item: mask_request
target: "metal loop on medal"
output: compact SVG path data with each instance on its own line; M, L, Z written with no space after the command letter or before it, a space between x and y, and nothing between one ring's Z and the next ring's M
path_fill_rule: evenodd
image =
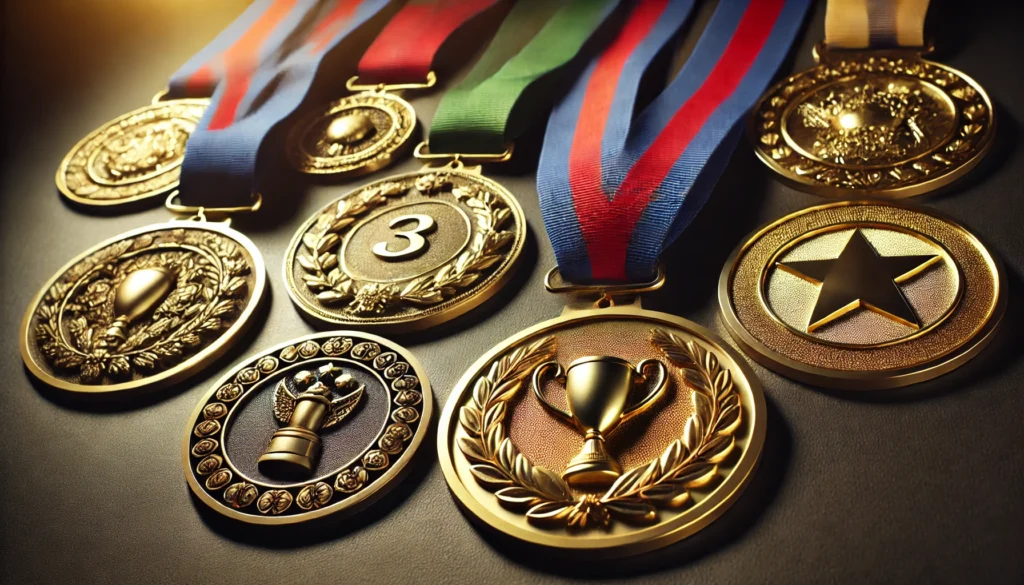
M661 288L664 284L666 279L665 270L663 265L660 261L656 263L655 273L651 280L639 283L605 284L573 284L563 279L557 266L552 268L545 277L545 288L551 293L595 294L607 297L633 295L652 292Z
M891 55L917 57L922 57L930 54L935 50L934 41L929 41L923 46L904 46L877 48L868 47L862 48L851 48L831 47L824 41L819 41L812 49L812 55L816 63L825 63L851 57L876 54L883 55Z
M357 83L359 76L357 75L350 78L346 83L346 88L350 91L375 91L379 92L403 90L408 89L423 89L433 87L436 83L436 76L434 71L428 71L425 82L415 83L407 83L389 84L385 83L369 84L361 84Z
M166 87L155 94L151 100L151 104L155 105L163 101L168 96L170 92L170 88Z
M457 162L504 162L510 160L514 151L514 147L513 143L508 143L504 152L495 154L493 153L432 153L429 149L429 141L425 140L417 145L414 150L414 157L418 159L427 161L438 160L443 160Z
M180 192L176 190L171 192L165 201L165 207L170 211L177 214L194 214L201 219L205 219L206 215L226 215L257 212L261 208L263 200L262 194L258 192L252 192L253 203L248 206L226 207L192 206L180 205L176 200Z

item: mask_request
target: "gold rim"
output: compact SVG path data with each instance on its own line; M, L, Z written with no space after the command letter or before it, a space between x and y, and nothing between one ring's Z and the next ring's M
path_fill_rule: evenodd
M67 185L65 176L72 160L75 156L85 145L94 140L112 126L118 125L123 121L139 115L151 110L163 109L177 104L184 105L209 106L210 98L189 98L161 101L157 101L122 115L98 127L80 140L71 148L62 160L55 174L55 183L61 195L74 204L89 207L107 208L136 203L161 196L177 188L179 184L177 180L161 188L138 195L116 199L93 199L76 195ZM169 168L165 172L177 171L180 167L180 163ZM160 93L156 95L162 97Z
M929 380L959 367L978 354L992 339L1006 309L1005 274L1002 265L976 236L956 221L941 213L904 203L873 200L860 200L829 203L798 210L755 231L746 237L725 262L719 281L718 294L720 311L723 321L733 338L751 358L768 368L793 379L814 385L845 390L867 391L892 389ZM946 224L977 251L982 262L990 269L993 282L993 297L980 324L975 327L973 334L959 345L928 360L911 366L865 371L833 369L815 366L776 351L750 332L740 319L733 303L735 272L744 256L754 244L767 234L793 220L813 213L858 206L885 206L914 212ZM913 335L894 343L880 344L878 349L893 351L903 342L920 342L922 335ZM852 349L822 341L815 344L822 351ZM945 319L953 319L960 308L964 294L970 294L969 290L959 294L956 308ZM936 240L957 264L961 279L965 278L956 256L944 245ZM795 336L785 325L779 324L777 328ZM766 313L766 317L777 322L774 316Z
M561 554L600 554L606 557L617 557L638 554L666 546L696 533L714 521L738 499L751 480L760 460L766 433L766 404L760 384L747 363L712 332L701 326L673 315L627 306L618 306L613 308L576 311L535 325L501 342L476 361L458 381L443 410L438 431L438 450L445 479L457 502L472 514L474 520L524 542L554 549ZM742 403L746 408L746 446L729 473L704 499L683 512L665 521L624 534L595 538L576 538L571 532L539 529L514 524L490 510L497 502L486 503L479 500L466 488L458 468L469 464L455 458L466 459L453 444L461 407L473 387L474 379L504 352L546 332L590 321L605 321L610 320L648 320L652 325L661 324L685 331L732 362L728 367L743 377Z
M187 482L194 495L216 512L231 519L257 525L284 525L340 519L367 508L394 488L408 472L408 466L424 439L432 417L433 399L431 387L422 365L411 352L387 339L369 333L338 330L307 335L274 346L242 361L214 383L193 411L185 430L182 445L182 463ZM422 412L412 437L400 456L379 478L340 502L324 507L288 516L259 516L241 513L209 494L194 476L194 460L190 447L191 439L196 421L202 421L204 409L222 386L231 383L242 370L250 367L263 357L272 356L291 346L297 347L308 340L318 342L347 336L379 344L382 348L400 355L408 363L419 380L419 390L422 395ZM307 484L312 485L324 478L320 477L296 484L271 485L271 489L282 489ZM226 423L217 433L222 445L228 428ZM233 400L234 404L242 403L245 394ZM390 399L390 389L384 385L383 389ZM326 474L329 476L339 472L340 468ZM235 476L245 478L244 474L235 473L230 483ZM226 421L233 411L224 416ZM378 440L375 436L371 445Z
M20 329L20 350L24 364L36 378L51 387L75 393L112 395L126 393L155 391L169 386L191 377L226 353L232 345L251 325L252 317L263 301L266 278L266 270L261 254L252 241L238 231L213 223L169 222L147 226L121 234L97 244L68 262L52 276L33 298L23 318ZM40 304L51 287L66 273L84 259L98 251L122 240L152 232L174 229L187 229L212 231L230 239L240 245L253 261L252 271L255 282L250 300L235 322L212 343L181 363L160 373L130 382L106 385L90 385L67 382L53 376L37 363L29 348L35 341L31 325L34 316Z

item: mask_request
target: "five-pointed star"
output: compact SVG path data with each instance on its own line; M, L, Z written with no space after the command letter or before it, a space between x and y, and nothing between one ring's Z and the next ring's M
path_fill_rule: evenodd
M880 256L859 230L855 230L838 257L834 259L780 262L776 265L787 272L821 287L806 331L811 332L856 309L863 307L917 330L921 325L919 319L901 291L897 283L904 281L917 274L941 260L939 255Z

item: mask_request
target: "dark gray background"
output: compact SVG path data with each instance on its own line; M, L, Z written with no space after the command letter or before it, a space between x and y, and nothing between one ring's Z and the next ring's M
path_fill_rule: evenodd
M1020 204L1024 171L1019 125L1024 113L1020 17L1005 2L938 2L929 18L940 59L978 79L999 106L998 144L980 169L948 191L925 201L972 227L1005 262L1012 296L1002 339L968 366L938 380L882 397L840 396L801 386L754 365L769 398L770 429L760 472L737 506L700 535L653 556L618 564L558 562L473 528L449 496L430 436L408 481L372 511L315 533L265 533L223 524L197 508L183 479L180 444L187 418L210 384L242 356L313 330L294 311L282 286L281 263L286 244L303 218L356 183L306 190L297 176L280 173L274 212L235 223L261 248L270 271L270 311L229 357L175 390L146 401L117 406L70 403L33 385L21 364L16 334L24 309L40 285L69 258L104 238L169 217L161 208L117 217L86 216L63 205L53 185L53 173L68 148L98 124L146 103L174 70L241 12L244 0L9 0L4 9L0 295L0 380L0 574L10 583L422 583L553 582L591 577L617 581L716 583L1024 582L1024 400L1019 352L1024 259ZM717 314L716 287L721 264L743 235L763 223L822 200L777 184L743 143L700 217L666 256L670 285L647 300L647 306L685 316L726 335ZM534 175L540 130L519 143L518 163L488 171L519 197L533 231L518 277L502 296L446 330L401 340L425 363L440 408L460 374L480 353L525 326L559 314L562 300L543 291L542 276L554 264L535 197ZM805 69L822 27L824 4L818 6L788 68ZM422 121L429 121L440 93L410 95ZM407 160L392 171L415 170L417 163Z

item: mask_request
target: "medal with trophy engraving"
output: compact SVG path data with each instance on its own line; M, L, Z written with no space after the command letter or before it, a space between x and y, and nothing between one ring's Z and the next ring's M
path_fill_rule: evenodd
M435 326L470 310L494 295L511 276L525 241L526 223L518 202L502 185L482 175L479 163L508 161L512 154L510 143L526 129L512 124L510 116L515 105L523 115L544 102L539 99L519 100L536 78L556 71L575 55L594 29L603 22L613 2L573 3L563 10L557 3L525 2L512 8L491 45L464 81L446 93L436 113L429 141L417 146L416 156L428 164L418 172L385 178L359 188L321 209L302 226L291 242L283 267L290 297L304 315L318 324L351 326L400 333ZM557 51L542 50L557 37L569 34L570 40ZM492 99L499 94L507 98L499 104Z
M477 520L520 540L562 552L606 558L646 552L689 536L716 519L738 498L758 467L766 429L765 401L760 385L745 361L711 331L678 316L642 309L640 296L664 285L665 273L657 258L702 204L723 162L710 157L722 136L717 129L733 125L746 108L720 108L722 101L752 103L784 56L808 3L749 2L740 9L720 4L687 64L667 89L633 120L634 102L646 66L687 20L692 2L651 0L633 4L619 34L556 107L549 122L537 180L541 206L558 264L546 277L547 289L570 296L562 316L535 325L495 346L469 368L450 395L439 424L438 446L444 475L457 501ZM719 79L704 79L692 72L715 70L739 74L732 92L702 93L694 89ZM747 54L726 50L721 38L757 39ZM693 112L712 113L701 126L693 127ZM693 144L705 144L700 157L685 159Z
M337 518L367 506L397 484L426 434L432 410L432 393L422 367L408 351L378 336L355 332L337 331L303 337L277 346L243 361L216 383L191 416L183 444L183 462L187 482L198 499L220 514L248 523L268 525L294 524L329 516Z
M871 197L902 198L923 194L947 185L975 167L994 142L995 120L991 101L980 84L955 69L923 58L929 51L922 35L928 0L859 1L853 0L828 0L824 43L814 51L818 66L785 79L767 91L749 119L748 131L758 156L790 185L827 197Z
M288 136L286 151L292 166L304 174L360 176L385 167L409 148L417 123L416 115L412 106L397 93L404 90L426 89L435 86L434 59L446 40L470 20L498 4L498 0L415 0L408 3L391 19L360 60L357 74L346 82L347 89L355 93L309 111L295 123Z
M276 51L277 45L265 42L251 61L239 58L242 53L249 57L249 47L260 40L263 30L272 29L275 22L280 29L299 25L297 10L286 12L273 0L257 0L212 42L193 57L170 78L168 89L157 94L149 105L115 118L89 134L71 149L59 166L55 178L58 189L70 202L84 206L108 207L138 203L165 195L178 187L186 143L210 103L209 97L230 68L250 67L249 63L257 64Z
M757 231L734 253L722 271L719 296L724 320L737 342L761 363L789 377L821 386L853 390L874 390L899 387L933 378L958 367L979 353L991 339L1004 311L1006 282L999 263L976 237L955 222L924 209L881 202L857 201L812 207L791 214Z

